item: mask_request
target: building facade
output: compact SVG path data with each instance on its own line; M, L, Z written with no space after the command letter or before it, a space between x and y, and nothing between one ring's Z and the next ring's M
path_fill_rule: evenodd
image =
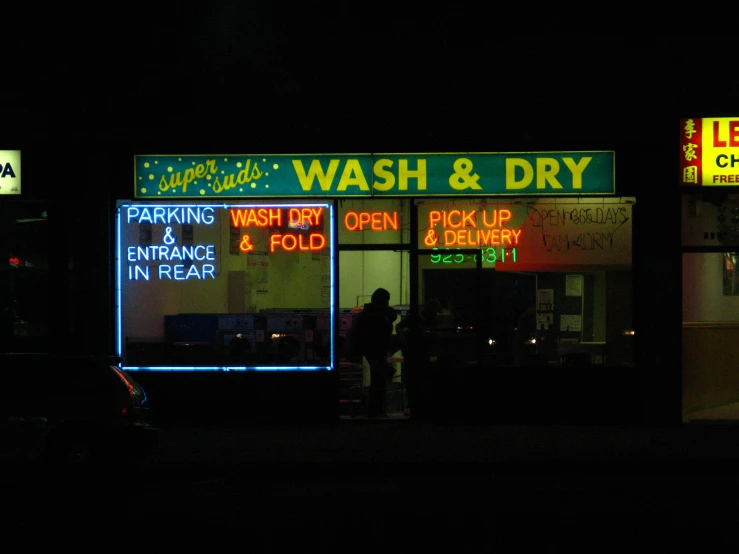
M199 402L257 415L274 408L295 418L342 415L342 343L347 323L376 287L387 288L401 315L433 298L441 300L443 326L427 415L439 419L518 421L680 421L680 346L674 302L680 281L664 221L665 203L639 191L667 158L655 150L646 166L640 151L614 142L609 148L545 149L472 153L358 154L218 154L235 150L220 147L205 155L191 146L161 155L147 142L130 139L77 144L88 153L83 170L51 180L70 153L40 142L23 149L24 177L31 176L22 199L4 200L5 242L10 250L5 307L24 301L44 325L35 327L31 317L22 317L23 325L6 326L6 348L79 349L117 353L147 388L183 410L196 394ZM47 257L45 277L20 277L22 263L34 256L11 247L18 236L18 207L37 205L43 213L34 241ZM397 387L389 406L402 406L402 364L398 362ZM526 309L533 314L533 330L517 329ZM649 246L662 232L667 241L658 248ZM47 295L20 291L17 282Z

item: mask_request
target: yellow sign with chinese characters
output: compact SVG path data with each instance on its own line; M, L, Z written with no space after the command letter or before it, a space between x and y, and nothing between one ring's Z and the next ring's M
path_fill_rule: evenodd
M739 186L739 116L736 117L708 118L689 118L681 119L680 152L680 186Z

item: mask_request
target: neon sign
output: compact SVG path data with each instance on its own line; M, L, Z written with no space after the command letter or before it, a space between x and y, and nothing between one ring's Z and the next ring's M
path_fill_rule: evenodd
M154 261L179 261L184 263L176 264L158 264L158 279L186 280L191 278L202 279L210 278L215 279L215 266L211 264L193 264L192 261L215 261L215 245L208 245L184 246L171 245L128 246L127 251L127 261L137 265L129 265L128 270L129 279L141 279L150 280L150 266L139 265L143 262ZM172 231L169 225L166 229L165 242Z
M324 249L326 245L326 237L320 232L309 232L314 229L323 229L323 208L290 208L286 210L279 208L230 208L229 212L233 228L249 227L266 228L281 228L286 227L286 232L280 232L272 233L269 237L269 249L271 253L280 249L290 252L297 250L302 251L318 251ZM240 240L239 251L247 253L254 249L252 238L249 234L242 234Z
M462 210L454 209L452 210L432 210L429 214L429 223L432 228L440 223L443 227L459 228L460 227L477 227L478 210ZM494 209L489 212L485 211L480 212L483 226L489 228L503 225L511 219L512 215L511 211L507 209Z
M153 245L127 246L126 259L129 263L128 280L149 280L152 274L150 262L156 263L158 279L181 281L192 279L215 279L215 264L194 262L215 262L215 245L177 245L178 238L174 233L174 225L195 225L212 226L216 220L214 207L185 206L158 206L154 207L138 206L129 206L126 210L125 222L129 225L133 224L164 225L163 244ZM163 262L181 262L179 263L161 263Z
M250 227L252 226L261 228L272 227L281 227L286 219L288 227L304 229L308 229L312 226L317 227L321 225L323 208L291 208L287 210L287 217L283 218L284 209L276 208L231 208L229 211L233 227Z
M250 226L263 227L282 226L282 210L275 208L250 208L248 209L230 209L229 212L233 227L248 227Z
M159 280L172 280L176 281L216 279L216 268L214 263L200 263L216 261L216 246L212 244L188 245L178 245L173 225L197 225L212 226L216 220L214 207L185 207L181 206L157 207L146 207L128 206L125 220L127 224L164 225L163 244L131 246L126 247L126 259L128 263L128 280L150 280L152 276L152 267L156 267L155 274Z
M301 234L272 234L270 237L270 252L274 252L277 248L281 248L287 251L294 251L296 248L302 251L316 251L321 250L325 247L326 243L325 237L319 233L312 233L307 237Z
M162 225L163 235L159 244L128 245L123 252L125 261L129 264L126 272L129 280L148 280L152 279L178 281L216 279L217 245L212 243L192 244L192 226L213 226L217 223L216 206L127 206L123 220L128 225ZM274 230L269 236L269 252L283 251L317 251L325 248L327 242L323 233L315 231L323 228L324 207L242 207L227 208L232 229L236 231L243 228ZM238 252L248 253L254 251L255 245L249 232L238 235ZM182 236L178 236L177 226L183 227ZM184 226L191 226L186 236Z
M489 247L480 250L481 259L482 263L493 264L497 262L504 263L507 261L517 263L517 252L515 247L509 249ZM430 255L430 260L432 264L442 263L445 264L460 264L470 261L476 264L477 260L477 254L466 254L459 252L454 253L447 250L445 253L434 254ZM438 250L437 247L432 250Z
M390 213L384 212L362 212L348 211L344 218L344 222L345 228L349 231L360 231L369 230L376 231L399 230L399 216L397 212Z
M512 213L509 209L475 210L454 209L452 210L431 210L428 215L428 227L423 242L428 248L447 247L489 247L504 246L513 247L519 244L522 230L503 228L506 223L512 219ZM442 228L437 232L437 226Z
M518 244L521 230L505 229L492 229L488 230L476 229L462 229L460 230L445 230L443 234L445 246L479 246L509 244L508 245Z
M213 225L215 218L215 208L211 207L142 207L130 206L126 212L126 223L129 224L133 222L139 223L162 224L168 225L179 224L192 224Z

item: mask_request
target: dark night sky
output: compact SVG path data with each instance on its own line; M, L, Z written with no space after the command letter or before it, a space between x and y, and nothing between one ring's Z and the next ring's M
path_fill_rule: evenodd
M187 10L147 6L109 13L55 6L17 17L11 30L2 37L8 51L4 95L13 109L6 130L101 129L107 132L188 133L213 140L240 140L240 150L311 149L311 144L322 151L487 150L508 144L537 146L537 141L586 137L593 143L623 132L623 121L636 116L672 117L706 91L700 86L688 102L699 63L717 65L728 50L695 39L687 49L684 38L635 32L619 35L581 32L585 26L569 14L491 14L457 3L444 12L399 13L391 6L374 5L347 9L284 8L268 3L246 6L232 2L209 2Z

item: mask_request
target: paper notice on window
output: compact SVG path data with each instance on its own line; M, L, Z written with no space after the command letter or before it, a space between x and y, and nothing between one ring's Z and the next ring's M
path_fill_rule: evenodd
M543 312L550 311L554 310L553 300L554 296L554 289L537 289L537 311Z
M580 332L582 319L581 315L577 314L562 314L560 321L560 331L565 331Z
M260 285L265 285L269 282L269 259L266 252L256 252L248 255L247 262L248 279L252 283ZM265 289L268 287L260 287Z
M548 330L549 326L553 324L553 313L537 313L537 330Z
M583 275L571 275L567 274L566 277L566 296L582 296L583 288Z

